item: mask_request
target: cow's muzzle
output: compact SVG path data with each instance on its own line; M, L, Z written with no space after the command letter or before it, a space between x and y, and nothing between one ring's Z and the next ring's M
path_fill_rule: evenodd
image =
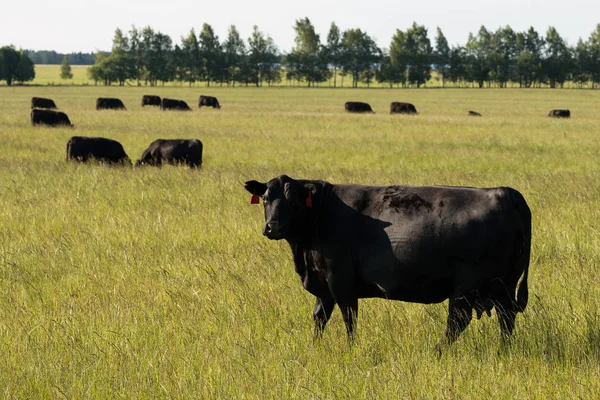
M267 222L263 230L263 235L272 240L277 240L282 239L282 237L281 226L276 222Z

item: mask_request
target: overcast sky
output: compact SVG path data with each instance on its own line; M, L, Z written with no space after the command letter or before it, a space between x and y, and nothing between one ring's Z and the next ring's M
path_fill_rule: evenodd
M243 38L248 39L254 25L271 36L282 51L289 51L294 42L294 24L296 19L309 17L324 42L332 20L342 29L360 28L374 38L380 47L387 47L396 29L406 30L414 21L426 27L433 43L437 25L441 28L450 44L465 44L469 32L476 33L482 24L490 31L509 24L516 31L523 31L532 26L543 36L549 26L553 26L572 45L581 37L586 40L600 21L600 4L590 0L549 1L535 0L429 0L425 1L403 0L297 0L293 1L259 0L50 0L6 0L0 7L2 14L0 25L0 46L13 45L18 48L38 50L55 50L61 53L110 50L115 29L120 28L126 32L134 25L139 28L147 26L168 35L177 43L193 28L199 33L204 22L209 23L222 41L226 38L229 25L236 25Z

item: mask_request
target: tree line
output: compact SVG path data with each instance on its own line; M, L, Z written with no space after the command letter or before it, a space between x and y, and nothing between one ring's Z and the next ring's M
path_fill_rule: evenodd
M469 34L466 44L450 46L441 29L437 28L434 43L430 41L427 28L416 23L406 30L396 30L388 48L379 48L371 37L360 29L340 30L334 22L323 41L309 19L305 18L294 21L295 43L290 52L282 54L271 37L254 26L251 36L244 40L234 25L230 26L227 38L221 42L209 24L204 24L199 34L193 29L175 45L170 37L149 27L138 29L134 25L127 35L119 29L115 31L111 53L98 53L93 67L89 69L90 79L109 85L115 83L122 85L129 80L151 85L173 81L183 83L205 82L207 86L215 84L260 86L280 83L284 79L298 85L314 86L327 81L335 88L346 76L353 88L362 83L368 86L375 82L393 87L422 87L434 76L444 86L450 81L454 86L505 87L510 83L522 87L562 87L568 80L580 87L589 86L597 88L600 82L600 23L585 42L580 38L575 46L570 46L553 27L549 27L544 37L532 27L524 32L516 32L508 26L492 31L482 26L476 34Z
M250 36L244 40L234 25L230 26L225 40L221 41L209 24L205 23L198 35L193 28L177 44L167 35L148 27L141 29L134 26L126 33L119 29L114 32L111 52L97 52L94 57L94 65L88 69L89 77L97 83L123 85L130 81L152 86L169 82L193 84L201 81L208 85L251 85L258 86L280 84L284 78L290 84L314 86L327 82L334 87L343 86L345 78L352 87L377 83L391 87L422 87L433 78L444 86L505 87L511 85L527 88L543 86L562 87L568 80L579 87L599 88L600 82L600 23L586 41L580 38L575 45L569 45L552 26L543 36L532 27L526 31L516 32L509 26L492 31L482 26L476 34L470 33L465 44L450 45L439 26L432 44L427 28L416 23L405 30L396 30L387 48L380 48L367 33L358 28L341 31L333 21L326 36L322 39L308 18L295 20L295 42L290 52L282 53L271 37L255 26ZM8 79L23 82L25 74L13 75ZM6 80L6 67L0 64L0 79ZM61 60L76 64L73 54ZM26 60L23 64L21 71L25 71ZM38 52L49 55L55 52Z
M64 54L66 53L57 53L56 51L40 50L42 51L28 50L27 49L23 52L36 64L44 64L57 65L61 64L65 57L67 57L71 65L93 65L95 62L95 53L84 53L80 52Z

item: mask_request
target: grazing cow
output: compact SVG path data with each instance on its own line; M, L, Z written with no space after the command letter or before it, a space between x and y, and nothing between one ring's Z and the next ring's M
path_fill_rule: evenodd
M368 103L360 102L346 102L345 105L345 109L347 112L360 113L374 113L374 112L371 107Z
M93 158L101 162L112 164L126 164L131 165L131 162L120 143L114 140L100 137L91 137L73 136L68 140L66 151L66 160L75 160L81 162L87 162Z
M196 139L158 139L151 143L149 147L145 150L140 159L136 161L136 166L148 165L155 166L160 166L164 163L173 165L184 164L197 168L201 166L202 160L203 145L201 141Z
M528 299L527 281L531 243L531 213L526 201L518 191L507 187L481 189L465 187L427 186L422 187L390 186L335 185L323 181L297 180L284 175L263 183L253 180L245 183L245 189L253 195L251 203L256 204L262 195L265 216L264 235L271 240L285 239L290 244L295 268L305 289L317 297L314 309L315 336L320 336L336 304L341 308L349 339L353 339L359 298L378 298L428 304L449 300L449 311L445 336L438 346L438 350L454 342L471 321L474 308L478 318L496 308L503 337L507 339L513 331L517 312L524 312Z
M478 112L470 110L469 112L468 110L468 115L471 116L477 116L481 117L482 115Z
M51 126L64 125L71 127L75 126L70 122L70 121L67 115L63 112L54 111L50 110L38 109L33 109L30 116L32 125L47 125Z
M121 100L117 98L97 98L96 103L96 110L110 109L113 110L126 110L126 108Z
M554 109L556 110L551 110L548 115L549 117L562 118L570 118L570 110L566 109Z
M216 97L200 95L199 100L198 106L199 108L203 106L209 106L215 108L220 109L221 107Z
M55 103L52 99L36 97L32 97L31 102L31 109L37 108L44 109L57 109L57 107Z
M153 95L143 95L141 106L142 104L142 107L147 106L156 106L160 107L161 105L161 99L159 96Z
M191 109L184 100L176 100L174 99L162 98L161 108L163 111L168 110L190 111L191 111Z
M414 105L410 103L398 102L392 102L390 106L390 114L400 113L401 114L417 114L417 111Z

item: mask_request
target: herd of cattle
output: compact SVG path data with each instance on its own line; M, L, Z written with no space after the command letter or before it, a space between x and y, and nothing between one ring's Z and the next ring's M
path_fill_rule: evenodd
M164 164L185 164L192 168L199 168L202 163L203 143L197 139L159 139L152 142L135 164L137 166L149 165L154 166L160 166ZM66 155L67 160L87 162L93 159L103 163L114 164L132 165L131 161L121 144L117 140L99 137L72 136L67 142ZM53 99L33 97L31 101L31 124L36 125L47 125L52 126L63 125L73 127L68 117L64 112L56 111L57 107ZM163 110L177 110L190 111L191 109L185 101L165 98L152 95L143 95L141 106L158 106ZM116 98L97 98L96 103L96 110L126 110L125 106L121 100ZM207 106L220 109L219 101L215 97L200 95L198 107Z
M272 240L286 240L291 246L294 265L304 288L316 297L313 313L315 336L321 335L336 305L340 308L349 338L354 338L359 298L378 298L428 304L449 300L447 326L439 350L455 341L471 322L473 310L478 318L495 308L503 338L511 337L517 314L524 311L528 302L528 275L531 245L531 212L524 197L516 190L508 187L484 188L437 186L389 186L337 185L322 181L295 179L282 175L267 182L247 181L244 188L252 195L251 204L263 203L265 220L263 235ZM203 144L197 139L164 140L160 138L149 145L135 165L187 164L191 167L201 167ZM132 164L120 142L105 138L73 136L67 142L67 159L85 162L93 158L106 163ZM72 126L66 114L51 110L57 107L50 99L32 98L31 124L64 125ZM191 110L184 101L143 95L142 106L159 106L164 110ZM390 106L390 114L418 114L415 105L394 101ZM119 99L99 98L96 103L96 109L126 109ZM373 113L371 105L361 102L346 102L345 111L355 113ZM217 98L200 95L199 105L220 108ZM549 117L570 118L570 110L551 110ZM469 116L482 116L477 111L468 111Z

